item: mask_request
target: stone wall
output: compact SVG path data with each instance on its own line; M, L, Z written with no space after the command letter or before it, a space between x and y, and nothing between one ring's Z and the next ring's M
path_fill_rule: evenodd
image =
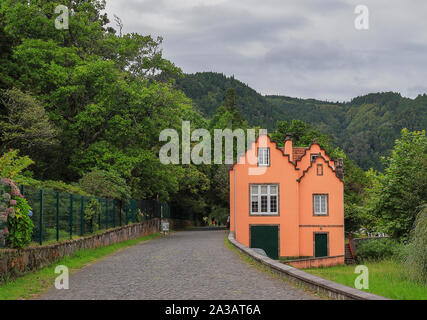
M345 257L343 255L341 256L326 257L318 258L314 258L302 259L287 261L286 261L282 263L288 264L296 268L301 269L313 268L324 267L328 267L338 265L343 265Z
M124 226L108 230L103 233L77 239L66 241L51 245L23 248L25 249L0 249L0 278L18 276L26 272L37 270L50 265L65 256L69 256L81 249L91 249L99 247L106 246L124 241L138 238L142 236L152 234L159 231L160 225L159 219L153 219L146 222Z
M294 267L269 258L256 252L256 251L241 244L234 239L233 233L230 233L228 238L231 244L245 254L251 257L262 264L270 268L270 270L281 276L285 277L292 282L300 285L313 291L327 296L331 299L344 300L344 299L357 300L388 300L387 298L366 292L324 279L305 272Z

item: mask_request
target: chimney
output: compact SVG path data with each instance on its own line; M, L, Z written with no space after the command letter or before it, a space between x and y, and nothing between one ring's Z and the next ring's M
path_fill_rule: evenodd
M284 147L284 153L289 155L290 156L290 160L293 161L293 147L292 136L291 134L287 134L285 138Z
M344 179L344 175L343 160L341 157L340 159L336 160L335 161L335 170L337 177L341 179L342 180Z

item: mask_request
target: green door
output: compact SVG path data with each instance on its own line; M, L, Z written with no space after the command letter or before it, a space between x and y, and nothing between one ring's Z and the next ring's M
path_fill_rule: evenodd
M328 250L327 243L328 241L327 236L329 235L325 234L315 234L315 257L323 257L328 256Z
M270 258L277 260L279 255L279 239L278 226L250 226L250 248L259 248L264 250Z

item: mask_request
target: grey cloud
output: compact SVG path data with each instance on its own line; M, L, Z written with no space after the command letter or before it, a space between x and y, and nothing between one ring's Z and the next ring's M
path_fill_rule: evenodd
M232 75L262 93L335 100L348 100L355 96L371 92L393 90L412 97L426 90L427 71L424 67L427 62L427 40L423 32L427 27L427 20L422 18L427 9L427 1L413 0L411 4L397 0L381 0L364 3L369 6L371 17L371 28L367 31L356 31L353 26L355 6L361 3L357 0L304 0L294 1L272 0L238 0L216 1L208 5L206 0L195 0L193 5L187 0L185 5L168 0L107 0L107 12L111 18L113 13L121 17L125 25L124 31L145 34L160 35L164 37L164 55L187 72L214 71Z

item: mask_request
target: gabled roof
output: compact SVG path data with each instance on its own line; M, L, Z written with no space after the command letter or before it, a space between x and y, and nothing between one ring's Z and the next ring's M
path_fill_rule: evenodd
M289 163L293 166L295 170L300 170L300 169L296 167L296 162L294 162L291 158L290 160L290 155L284 153L284 148L278 147L276 142L272 141L270 136L268 135L266 135L270 142L270 143L274 144L277 150L281 151L283 156L286 157L287 157ZM244 154L245 155L238 155L235 162L229 167L229 171L233 170L235 165L238 164L239 157L241 157L246 156L247 152L252 148L247 148ZM257 144L259 140L260 136L260 134L253 143ZM252 142L251 145L252 147Z
M297 148L293 148L293 162L295 162L300 161L305 154L308 148L303 148L295 147Z
M321 151L323 151L325 154L330 160L330 161L334 161L334 159L329 156L324 148L321 147L319 143L318 144L316 140L314 140L314 141L310 146L310 147L306 148L300 148L304 150L304 151L300 158L296 161L294 162L296 163L302 159L305 155L307 151L311 149L311 148L311 146L316 145L318 145Z
M334 172L337 178L342 182L344 182L342 178L338 176L337 172L334 168L330 166L329 161L324 158L321 154L319 154L316 159L316 161L312 161L307 169L303 171L303 172L302 176L298 179L296 180L299 182L303 179L305 175L313 166L313 164L315 164L318 158L324 159L323 160L332 171L333 172Z

